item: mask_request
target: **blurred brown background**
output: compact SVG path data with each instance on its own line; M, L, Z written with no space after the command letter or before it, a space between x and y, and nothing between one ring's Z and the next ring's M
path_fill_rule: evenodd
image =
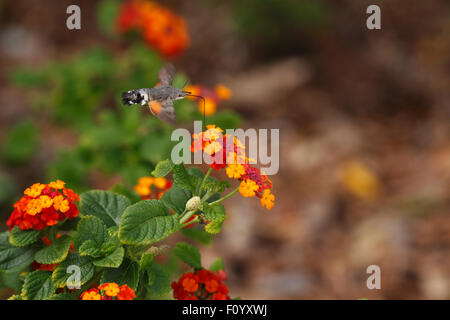
M234 12L236 5L235 1L192 1L170 0L163 3L186 19L191 37L190 49L174 63L194 82L212 86L221 81L233 90L233 98L219 107L236 109L244 118L244 128L280 128L280 172L272 178L277 205L269 212L262 209L256 200L234 197L226 202L229 214L223 229L212 246L200 247L207 264L222 255L229 277L228 283L232 295L250 299L449 299L450 292L450 3L444 0L346 1L321 1L320 18L308 25L307 17L299 17L299 25L281 27L275 20L259 33L251 29L257 22L240 23L244 31L236 27ZM81 49L100 43L117 50L116 45L99 31L95 19L96 1L38 0L2 0L0 15L0 139L4 138L3 127L28 113L29 107L23 91L9 84L7 74L15 66L39 66L50 60L71 56ZM37 180L51 149L74 141L70 133L63 130L54 131L44 118L40 129L49 131L42 152L28 168L2 168L18 179L19 190ZM66 9L69 4L79 4L82 12L82 30L70 31L65 27ZM381 30L366 29L366 7L374 3L381 7ZM381 266L381 290L368 290L366 268L372 264ZM108 188L108 181L99 180L94 186ZM4 221L10 212L6 206L1 214Z

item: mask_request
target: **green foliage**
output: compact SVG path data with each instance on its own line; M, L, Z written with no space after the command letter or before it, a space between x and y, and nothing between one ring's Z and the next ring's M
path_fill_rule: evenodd
M126 284L136 291L139 281L139 265L135 262L128 259L124 259L121 265L117 268L106 268L103 274L101 279L101 283L114 282L120 285Z
M11 230L10 237L10 243L17 247L21 247L29 245L37 241L41 236L41 232L36 230L24 230L26 231L21 230L18 226L16 226Z
M0 234L0 271L13 271L22 270L32 263L35 251L34 248L28 247L16 247L9 242L9 232L4 232Z
M17 188L17 187L14 181L9 175L2 172L0 172L0 205L6 202L12 198Z
M49 298L55 292L55 288L52 282L52 278L51 277L52 273L48 271L43 271L39 270L28 274L25 279L22 289L21 295L23 300L43 300Z
M34 257L37 262L43 264L53 264L62 262L67 256L69 251L72 240L69 236L62 236L50 245L43 248L36 252L35 257Z
M119 228L119 237L122 243L136 245L149 245L165 238L172 233L176 231L179 227L178 217L175 215L168 216L168 212L162 201L156 200L144 200L146 201L141 201L127 208L124 213Z
M159 296L162 296L170 291L170 281L169 274L165 268L161 265L155 263L152 264L147 273L148 279L148 284L147 289L149 293Z
M62 288L66 286L67 282L71 276L71 273L67 273L69 266L76 266L80 268L80 284L82 285L91 279L94 275L95 266L92 262L92 258L85 256L81 256L77 253L70 253L67 257L55 270L52 275L52 279L53 283L56 288Z
M169 159L166 159L166 160L158 162L156 166L154 171L152 173L153 176L156 177L163 177L167 175L167 174L171 172L175 164Z
M225 210L224 206L223 205L219 203L219 204L210 205L205 203L203 206L204 213L206 220L211 221L206 225L205 230L209 233L219 233L221 229L223 223L226 217Z
M218 202L210 203L207 195L218 195L228 184L211 177L205 180L204 172L196 168L187 169L182 165L174 165L167 161L163 161L156 166L156 171L164 176L173 170L174 186L159 200L149 200L139 201L133 204L126 196L114 192L95 190L85 192L81 195L80 206L80 217L39 231L33 230L22 231L16 226L9 232L0 233L0 272L4 283L22 293L10 299L25 299L73 300L77 298L94 283L116 282L120 285L126 284L136 291L139 297L163 297L170 291L171 275L176 269L174 263L160 264L155 261L155 257L166 254L169 246L159 243L178 230L183 234L202 243L211 243L213 233L218 233L225 218L225 207ZM195 269L202 269L201 257L199 249L185 242L179 242L172 248L173 256ZM54 271L30 271L33 260L40 264L57 265ZM195 195L200 202L200 206L190 212L186 207L186 202ZM194 215L199 216L191 223L202 222L193 228L185 229L181 222ZM70 293L56 293L56 289L78 285L82 287ZM209 268L214 271L223 269L223 261L217 260ZM44 235L51 240L50 246L39 240ZM79 284L73 272L77 270L77 266L81 272ZM203 187L204 200L198 197L200 183ZM75 253L70 251L72 241L74 245ZM205 228L198 228L206 223ZM55 236L61 232L63 236Z
M192 192L184 189L179 188L177 185L173 185L167 192L165 192L161 199L161 200L166 207L173 210L178 214L181 214L184 210L186 203L192 196Z
M38 133L36 125L29 120L23 120L7 130L4 143L2 149L3 158L4 158L6 162L13 164L22 164L28 161L36 152L38 145Z
M129 199L122 195L108 191L94 190L81 194L80 201L80 212L85 215L92 215L99 218L109 227L119 225L122 214L131 203Z
M218 258L210 265L209 270L216 272L220 270L225 270L223 260L220 258Z
M326 8L323 1L313 0L286 0L282 1L274 0L249 0L244 2L237 0L233 0L232 5L235 18L234 20L239 31L246 36L251 37L258 40L265 45L271 45L278 44L284 47L287 45L294 45L296 40L293 36L300 32L311 31L319 27L323 23L326 13Z
M192 267L198 269L202 268L200 252L199 252L198 248L183 242L179 242L175 247L173 250L174 250L174 254L183 261Z

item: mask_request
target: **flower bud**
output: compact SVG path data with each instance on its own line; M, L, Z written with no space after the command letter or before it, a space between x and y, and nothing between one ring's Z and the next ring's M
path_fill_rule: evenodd
M198 209L201 203L201 201L200 197L196 196L193 197L187 201L186 206L186 210L191 211Z

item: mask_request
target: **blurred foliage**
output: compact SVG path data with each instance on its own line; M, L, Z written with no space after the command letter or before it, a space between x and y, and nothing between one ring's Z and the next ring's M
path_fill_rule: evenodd
M75 130L79 137L78 145L58 151L55 161L50 163L47 175L48 179L61 179L68 182L72 188L83 191L89 184L90 173L97 169L104 174L120 174L129 187L135 184L139 176L148 175L158 161L169 157L173 143L168 143L173 128L151 115L148 109L137 105L129 107L122 106L120 100L121 92L139 88L152 87L159 82L157 75L164 62L157 54L140 44L136 44L118 53L112 53L108 48L98 47L85 50L68 60L54 61L38 69L19 68L11 74L11 80L16 85L27 89L33 109L42 112L48 112L51 118L57 126L68 126ZM194 101L185 100L176 101L177 122L181 124L203 119ZM24 143L25 139L17 133L9 138L16 138L4 148L8 159L15 159L14 155L21 160L26 160L26 155L32 154L31 143ZM102 1L99 7L98 18L103 30L112 31L111 23L117 13L116 1ZM229 111L218 113L208 119L207 123L213 123L224 128L235 128L241 119L234 111ZM186 77L181 73L177 73L173 85L181 89L187 82ZM21 153L13 150L15 146L19 148L28 148ZM25 130L21 127L15 130L21 132ZM13 143L20 138L21 143Z
M323 1L317 0L286 0L282 1L276 0L249 0L245 1L235 0L231 1L234 16L233 20L236 24L238 31L245 36L252 39L260 42L266 45L272 45L277 44L288 45L285 41L297 41L294 36L302 31L306 32L310 32L321 26L325 19L326 11L326 7Z
M38 145L38 130L36 125L32 121L27 119L19 122L7 130L4 143L3 144L2 153L4 160L8 163L17 165L25 163L32 157L36 150Z
M0 205L4 204L12 198L13 198L16 192L16 186L14 180L8 175L6 173L0 172Z

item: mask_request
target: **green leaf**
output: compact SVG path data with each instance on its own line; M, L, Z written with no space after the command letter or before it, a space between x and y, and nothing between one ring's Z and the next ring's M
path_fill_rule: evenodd
M166 160L161 161L156 165L155 169L152 173L153 176L156 177L163 177L167 175L167 174L171 172L175 165L174 164L170 159L166 159Z
M94 216L85 216L81 218L81 219L77 227L77 231L73 236L76 250L87 250L87 252L92 252L96 248L99 252L103 244L107 241L109 237L107 228L101 219ZM84 243L87 242L87 244Z
M35 230L22 230L17 226L16 226L11 230L10 237L10 243L14 245L14 246L21 247L29 245L35 242L39 239L41 235L41 231Z
M124 213L122 219L119 229L119 237L122 243L136 245L141 245L152 244L165 238L178 229L179 225L178 219L176 215L167 216L167 210L161 201L157 200L144 200L146 201L141 201L127 208Z
M139 267L137 263L132 261L128 259L124 259L121 265L117 268L106 268L101 279L101 283L115 282L120 285L126 284L134 290L136 290L138 285L139 279Z
M194 268L198 269L202 268L201 260L201 256L199 251L198 248L188 244L189 243L179 242L174 248L174 254L183 261Z
M139 264L140 270L146 270L152 265L154 258L154 254L149 252L144 252L146 253L142 254Z
M22 300L22 299L21 295L15 294L17 295L12 295L12 296L7 299L9 300Z
M55 291L55 288L52 282L51 273L50 271L43 271L39 270L30 273L26 276L22 290L21 295L24 300L42 300L47 298L53 295Z
M114 252L107 256L101 259L95 260L93 262L95 266L101 267L116 268L120 266L123 260L124 255L124 251L125 252L123 247L118 247Z
M55 241L49 246L43 248L36 252L35 256L35 260L39 263L44 264L53 264L62 262L67 256L70 248L71 240L70 236L62 236Z
M222 181L218 181L217 179L210 177L204 182L203 187L203 188L211 193L223 193L226 188L230 188L230 183L226 180Z
M193 227L181 229L181 233L185 236L189 238L193 239L203 244L209 244L213 241L213 237L212 234L208 233L203 230L203 228L199 228L195 226L193 226Z
M170 280L169 275L166 269L162 266L158 264L153 263L147 273L149 280L149 284L146 289L151 293L156 295L161 296L169 292L171 288L170 285Z
M173 210L177 213L180 214L184 211L186 204L186 203L192 196L192 192L182 189L175 185L174 185L166 192L165 192L161 199L165 206Z
M221 229L223 224L223 220L221 221L217 220L209 223L205 226L205 231L212 234L216 234L220 232Z
M173 174L174 184L183 189L189 190L195 193L195 189L193 184L188 173L183 164L177 164L179 165L174 165L173 170Z
M101 246L99 247L94 240L88 240L84 242L83 242L81 246L78 247L78 251L81 256L89 256L95 258L99 258L102 254L101 250Z
M5 231L7 232L0 233L0 271L6 271L19 270L23 269L28 266L33 262L34 258L35 249L28 247L19 248L12 245L9 241L9 232Z
M204 202L203 206L203 210L206 220L210 221L211 222L222 222L224 221L226 217L225 208L222 204L219 203L211 205Z
M66 287L68 278L74 279L74 274L73 270L67 269L71 266L76 266L80 268L80 285L82 285L88 281L93 277L95 268L94 264L92 262L92 258L85 256L81 256L77 253L70 253L67 257L55 270L52 275L52 281L56 288L61 288ZM66 273L70 271L73 273Z
M81 194L80 207L80 212L84 215L92 215L102 219L105 224L109 227L116 225L119 225L122 213L131 203L129 199L122 195L109 191L93 190Z
M212 271L216 272L220 270L225 270L224 263L223 265L223 260L220 258L218 258L212 263L208 269Z

